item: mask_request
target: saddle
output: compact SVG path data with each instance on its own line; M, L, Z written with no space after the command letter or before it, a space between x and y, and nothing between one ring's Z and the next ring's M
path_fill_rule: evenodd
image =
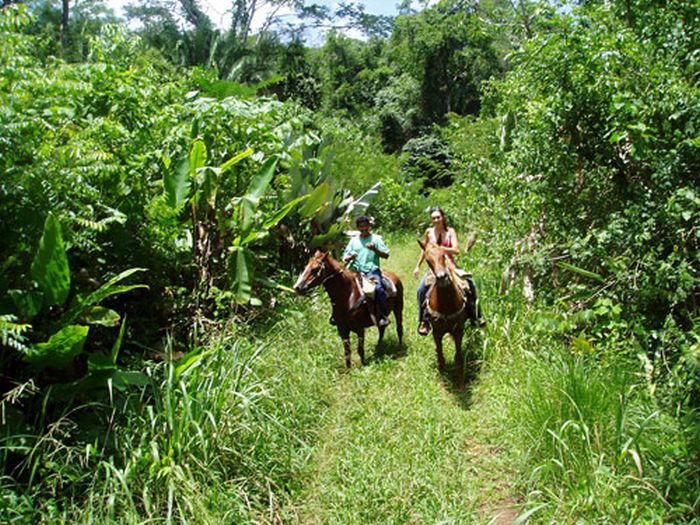
M360 274L359 278L360 280L360 286L364 296L368 297L370 299L375 299L376 283L374 277L367 277ZM388 298L393 297L397 294L397 290L393 282L384 275L382 275L382 285Z
M455 267L452 271L453 276L455 281L459 288L462 292L467 301L472 294L471 288L468 281L472 278L472 274L464 270Z
M472 294L469 282L473 276L471 273L452 265L449 268L452 279L464 296L465 301L468 301ZM436 281L434 274L429 271L425 275L425 284L430 288Z
M473 310L471 318L476 319L478 308L477 302L470 283L474 279L471 273L456 267L453 263L447 267L453 281L457 286L461 293L464 301L463 306L459 313L468 305L471 305ZM435 285L436 280L433 272L427 272L425 279L426 284L429 288ZM431 312L433 316L437 314L429 308L428 294L426 294L425 305L427 314Z

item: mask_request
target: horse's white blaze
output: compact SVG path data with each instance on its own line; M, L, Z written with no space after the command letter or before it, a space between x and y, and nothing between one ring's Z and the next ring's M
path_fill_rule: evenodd
M304 270L299 276L296 282L293 287L295 289L296 289L304 282L303 278L306 272L306 270Z

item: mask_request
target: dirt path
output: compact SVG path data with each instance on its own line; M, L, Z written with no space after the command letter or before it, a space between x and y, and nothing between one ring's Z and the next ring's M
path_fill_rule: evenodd
M318 442L311 452L306 475L308 482L294 508L295 521L302 524L433 523L491 523L510 524L516 515L507 470L497 448L490 444L488 415L479 396L480 349L489 343L489 332L472 332L463 345L467 352L469 385L465 393L455 391L451 373L444 376L438 374L432 338L421 338L416 333L415 282L410 276L418 254L415 242L407 241L392 244L392 255L385 267L402 276L406 288L405 347L399 347L392 322L383 345L375 350L376 330L367 337L368 365L360 368L357 356L353 354L353 369L348 373L342 369L342 347L337 339L338 379L328 399L330 407L320 424ZM327 297L323 294L315 299L325 305L314 322L327 323ZM452 364L454 353L451 340L446 346L448 366ZM338 337L329 325L328 338Z

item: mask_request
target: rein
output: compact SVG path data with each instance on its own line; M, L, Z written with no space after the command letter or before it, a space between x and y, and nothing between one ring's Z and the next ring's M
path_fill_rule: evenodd
M430 306L430 302L429 298L436 284L433 284L426 294L426 301L425 303L426 309L430 316L437 320L445 320L449 321L456 318L461 315L464 311L466 307L467 303L466 299L462 293L463 298L462 305L459 310L450 314L442 314L441 312L433 310Z
M343 268L340 268L334 272L324 278L319 284L319 286L324 284L343 272Z
M433 319L440 320L450 321L459 317L465 310L467 303L467 299L460 287L455 285L451 272L447 271L448 278L451 284L457 288L463 300L460 309L450 314L442 314L441 312L433 310L430 306L430 302L429 298L437 282L437 275L429 260L426 258L427 265L434 277L436 282L432 284L426 295L426 309L428 313Z

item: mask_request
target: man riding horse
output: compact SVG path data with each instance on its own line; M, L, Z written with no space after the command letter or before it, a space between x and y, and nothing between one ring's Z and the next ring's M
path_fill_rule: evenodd
M360 232L357 236L352 237L344 250L342 258L351 270L357 271L366 278L373 280L375 284L375 298L377 325L383 328L389 324L388 314L389 310L387 300L387 295L382 282L382 274L380 266L380 258L389 259L389 249L381 236L372 233L370 219L366 216L359 216L355 222Z

